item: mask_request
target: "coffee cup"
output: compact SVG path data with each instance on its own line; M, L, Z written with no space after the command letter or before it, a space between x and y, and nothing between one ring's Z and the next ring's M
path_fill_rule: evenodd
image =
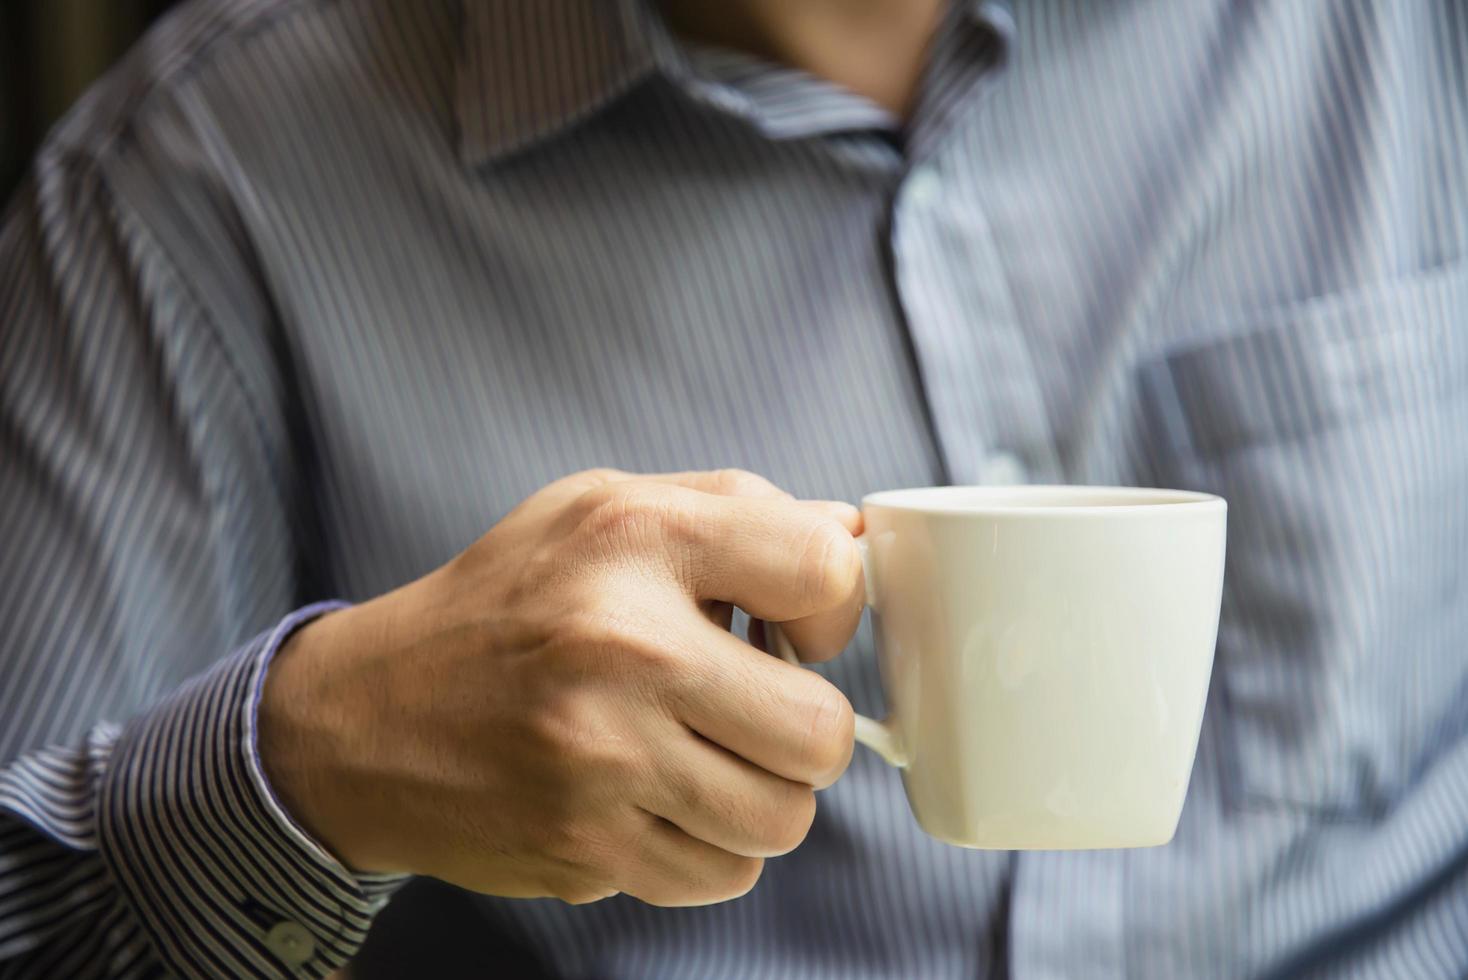
M888 715L884 720L857 717L856 739L899 769L912 811L924 831L951 844L984 849L1067 849L1141 847L1167 843L1175 833L1193 765L1214 655L1224 570L1226 502L1208 494L1160 489L1070 486L950 487L881 491L862 500L865 530L859 538ZM800 661L778 624L766 624L767 646L793 664Z

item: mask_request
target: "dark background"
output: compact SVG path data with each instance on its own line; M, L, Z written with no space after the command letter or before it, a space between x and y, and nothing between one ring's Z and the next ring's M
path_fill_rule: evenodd
M85 88L123 53L154 18L173 5L174 0L0 0L0 202L8 201L47 130Z

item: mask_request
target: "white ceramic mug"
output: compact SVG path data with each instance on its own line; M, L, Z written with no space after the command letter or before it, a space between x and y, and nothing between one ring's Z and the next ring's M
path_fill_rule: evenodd
M855 737L900 769L911 808L925 832L967 848L1058 849L1149 846L1172 840L1189 781L1211 672L1223 581L1226 503L1215 495L1139 488L1019 486L1015 487L941 487L878 492L863 498L866 588L890 716L882 722L859 716ZM767 623L770 645L787 660L799 663L782 631Z

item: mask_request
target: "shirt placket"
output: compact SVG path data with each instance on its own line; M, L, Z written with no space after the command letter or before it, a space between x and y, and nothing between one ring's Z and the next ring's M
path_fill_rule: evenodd
M946 101L947 108L926 118L920 110L908 139L906 169L892 199L891 244L894 286L924 386L935 432L951 482L985 484L1065 482L1050 419L1045 393L1065 380L1043 374L1061 367L1037 362L1006 275L1002 253L985 204L982 143L970 130L981 122L987 88L1001 77L1002 58L965 57L961 40L934 54L926 97ZM1110 852L1018 853L1012 865L1004 975L1019 980L1073 977L1124 978L1124 854ZM1013 43L1008 33L1000 32L1001 43Z
M911 167L899 187L894 202L892 245L894 279L950 480L956 483L1000 484L1060 479L1060 475L1040 378L1004 276L1002 263L978 196L964 191L983 179L980 175L958 172L959 165L936 155Z
M923 382L935 431L952 483L1000 484L1057 480L1060 476L1041 380L1006 278L999 247L985 211L981 154L965 133L981 120L984 102L1000 78L1013 40L1013 22L1003 4L955 4L933 50L924 88L906 137L906 169L893 197L891 250L894 284Z

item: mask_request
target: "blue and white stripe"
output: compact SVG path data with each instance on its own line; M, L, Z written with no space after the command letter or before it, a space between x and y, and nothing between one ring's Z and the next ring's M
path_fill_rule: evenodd
M639 0L206 0L173 14L54 131L0 233L0 976L325 975L351 957L358 976L502 974L578 977L1468 977L1468 83L1468 8L1454 0L1199 0L1187 3L960 0L943 23L912 125L804 73L676 40ZM1009 855L950 849L916 830L894 774L863 753L823 800L812 836L742 900L702 909L658 910L621 897L585 907L476 897L416 880L354 876L305 835L273 799L253 751L254 694L274 646L321 599L365 600L443 563L544 482L592 464L645 471L742 465L801 495L851 499L887 486L1013 480L1163 484L1217 490L1231 501L1228 589L1211 703L1178 839L1158 850ZM826 673L867 712L883 707L866 631Z

